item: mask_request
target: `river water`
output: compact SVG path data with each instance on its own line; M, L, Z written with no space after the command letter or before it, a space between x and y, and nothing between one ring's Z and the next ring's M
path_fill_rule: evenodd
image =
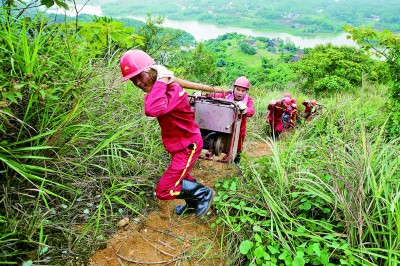
M346 38L347 33L342 33L335 35L302 36L294 36L287 33L267 32L253 30L245 28L224 26L218 26L210 24L202 23L195 21L176 21L165 18L164 20L163 27L171 27L171 28L183 30L194 36L196 41L205 41L210 39L214 39L223 34L236 32L237 33L256 37L279 38L285 41L294 43L297 47L304 48L312 48L319 44L331 43L337 45L358 46L355 42ZM79 14L89 14L98 16L102 16L102 11L101 6L87 5L83 6L79 4L78 8ZM65 11L60 9L51 8L46 11L50 13L59 13L64 14ZM129 16L129 18L145 21L145 16ZM74 8L71 7L69 11L65 13L70 16L75 16Z
M331 43L337 45L358 46L355 42L347 38L348 33L342 33L335 35L323 35L306 37L294 36L287 33L267 32L257 31L250 29L226 26L222 27L210 24L202 23L195 21L175 21L165 18L164 20L163 27L171 27L171 28L183 30L193 35L196 41L203 41L216 38L221 35L234 32L248 36L274 38L279 38L287 42L291 42L301 48L312 48L319 44ZM145 21L145 17L130 16L129 18Z

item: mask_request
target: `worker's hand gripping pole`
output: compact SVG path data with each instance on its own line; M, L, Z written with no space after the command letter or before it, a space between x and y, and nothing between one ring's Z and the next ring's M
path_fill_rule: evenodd
M207 92L216 93L229 92L232 90L225 90L220 88L216 88L208 85L192 82L185 80L177 78L175 78L175 82L176 82L183 88L198 90Z

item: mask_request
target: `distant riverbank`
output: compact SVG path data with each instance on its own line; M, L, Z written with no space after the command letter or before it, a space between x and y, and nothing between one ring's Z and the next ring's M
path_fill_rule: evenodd
M267 32L238 27L224 26L218 26L210 24L202 23L195 21L177 21L166 18L164 20L163 27L168 27L182 30L192 35L196 41L205 41L210 39L214 39L224 34L236 32L237 33L255 37L279 38L287 43L290 42L294 43L297 47L304 48L312 48L319 44L331 43L339 46L343 45L352 46L357 46L357 44L351 40L347 38L348 33L342 33L334 35L299 36L295 36L284 32ZM80 5L78 8L80 14L86 14L99 16L103 16L101 6L87 5ZM72 7L68 12L62 9L52 8L46 12L63 14L65 13L69 16L75 16L76 14ZM128 18L145 21L145 16L128 16Z
M194 36L196 41L205 41L210 39L214 39L224 34L234 32L248 36L274 38L279 38L287 42L291 42L301 48L312 48L319 44L331 43L339 46L343 45L352 46L357 46L357 44L351 40L347 38L348 33L342 33L335 35L300 36L295 36L285 33L255 31L255 30L237 27L233 27L225 26L223 27L210 24L202 23L195 21L176 21L165 18L164 20L163 27L169 27L185 31ZM127 18L137 19L135 20L145 21L145 17L135 16L130 16Z

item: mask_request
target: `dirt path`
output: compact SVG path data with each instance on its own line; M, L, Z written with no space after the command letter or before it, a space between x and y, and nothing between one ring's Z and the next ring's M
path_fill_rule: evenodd
M183 203L182 199L172 201L158 201L158 210L151 212L146 218L137 218L121 229L109 240L106 248L97 252L91 259L91 265L95 266L148 265L180 265L184 266L195 265L209 266L226 265L223 245L221 246L220 232L218 227L211 229L210 225L215 221L216 217L212 210L202 219L197 218L193 213L181 216L174 215L173 210L174 206ZM203 160L199 159L190 173L202 184L213 188L217 179L226 178L239 175L239 168L233 165ZM250 157L260 157L268 154L269 149L266 143L248 141L245 145L245 154Z

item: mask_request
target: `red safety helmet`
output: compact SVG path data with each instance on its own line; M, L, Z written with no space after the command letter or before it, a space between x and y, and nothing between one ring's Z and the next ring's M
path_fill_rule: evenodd
M292 98L290 93L286 93L285 92L284 97L287 97Z
M120 61L120 66L123 77L122 82L123 82L139 74L143 71L150 66L155 64L155 62L153 58L143 51L139 50L128 50L122 57Z
M290 105L291 103L292 102L290 97L284 97L283 102L284 100L285 105Z
M316 101L317 100L311 100L310 102L312 106L315 106L317 104Z
M238 78L237 78L234 84L234 86L238 86L246 88L248 91L250 88L250 83L248 79L246 77L242 76Z

